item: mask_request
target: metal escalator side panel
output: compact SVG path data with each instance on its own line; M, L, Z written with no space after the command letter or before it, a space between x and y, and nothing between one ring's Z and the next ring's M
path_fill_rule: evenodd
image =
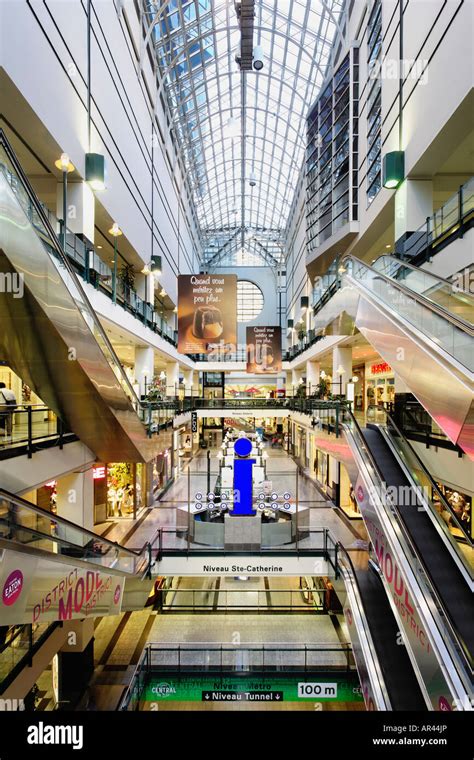
M359 473L354 489L359 508L370 537L399 628L403 633L408 653L423 693L434 711L449 709L472 710L471 698L472 670L466 662L460 646L439 610L425 580L422 568L413 566L413 559L410 547L406 544L398 522L393 514L389 503L384 501L384 485L379 479L366 444L348 424L343 424L343 431L352 451Z
M474 442L472 427L468 422L472 401L472 383L448 364L434 351L429 351L426 344L393 316L389 317L387 313L366 297L360 297L356 320L356 325L367 340L403 380L411 391L453 443L463 443L463 448L470 457L474 459Z
M0 172L0 239L3 243L0 258L0 272L21 276L23 298L11 293L0 292L0 317L3 328L0 335L0 348L18 374L25 379L48 406L61 418L66 421L83 442L103 461L145 461L150 445L145 429L96 340L83 314L72 296L60 271L33 228L11 190L4 176Z
M376 651L370 630L367 624L364 608L361 600L356 578L352 567L342 561L339 562L346 593L346 598L343 609L348 630L366 709L370 711L392 711L392 706L383 675L382 669L377 657Z

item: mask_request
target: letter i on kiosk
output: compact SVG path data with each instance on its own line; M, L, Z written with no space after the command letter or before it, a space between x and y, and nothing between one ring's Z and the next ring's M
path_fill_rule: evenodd
M234 463L234 491L238 495L234 502L234 508L230 514L233 516L243 516L241 515L251 516L257 514L252 508L252 469L256 459L247 458L252 449L252 442L247 438L243 437L236 440L234 447L234 451L236 455Z

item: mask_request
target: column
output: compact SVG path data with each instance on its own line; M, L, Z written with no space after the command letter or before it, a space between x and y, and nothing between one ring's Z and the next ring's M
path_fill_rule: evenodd
M316 392L318 386L319 380L320 370L320 366L319 362L308 360L306 363L306 377L307 391L308 395Z
M169 361L166 365L166 392L168 396L176 397L179 384L179 362L175 361Z
M154 351L152 347L148 346L137 346L135 349L135 379L139 386L140 396L146 395L146 389L152 381L154 376Z
M71 473L60 478L57 482L57 512L58 516L62 517L89 530L93 530L94 520L94 492L93 469L91 468L84 472L77 472Z
M346 385L350 380L352 376L352 347L335 347L333 351L332 388L331 386L331 391L333 395L346 395ZM341 384L340 378L342 378L342 382Z
M304 367L299 367L292 370L292 376L291 381L292 387L292 391L296 394L300 385L303 384L299 381L303 378L304 372Z
M77 234L83 234L92 244L94 241L95 207L94 193L87 182L71 182L68 178L67 189L67 225L68 231ZM56 202L57 202L56 214L59 219L62 219L63 213L63 185L60 181L57 186Z
M59 701L65 703L65 707L70 709L77 705L82 696L86 691L86 702L83 708L92 707L93 694L88 692L87 688L94 672L94 618L70 621L68 634L66 642L53 659L53 688Z
M150 274L137 273L135 277L135 288L138 296L149 305L154 306L154 276L151 272Z
M284 373L277 376L276 384L277 396L278 397L283 396L285 395L286 385L286 373Z
M184 395L188 397L193 396L194 378L194 371L191 369L184 368L180 371L182 371L184 383Z
M431 216L433 212L433 191L432 180L414 180L406 179L395 192L395 220L394 227L395 249L398 253L403 253L403 247L406 239L426 222L427 217Z

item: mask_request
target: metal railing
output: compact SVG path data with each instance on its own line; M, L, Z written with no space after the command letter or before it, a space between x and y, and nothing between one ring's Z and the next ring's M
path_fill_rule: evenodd
M449 652L453 666L462 683L466 683L466 674L472 675L472 656L458 632L431 578L426 562L420 555L403 521L400 517L397 507L389 492L382 473L368 446L357 422L353 415L347 410L343 424L344 431L354 451L358 451L358 456L362 458L367 469L367 474L374 486L374 493L378 495L384 507L383 516L391 526L401 545L400 555L405 557L417 582L425 609L430 610L433 616L433 622L440 637Z
M41 448L40 444L49 445L57 445L61 449L65 442L77 440L76 436L68 429L60 418L56 416L54 412L42 404L19 404L15 409L10 405L0 404L0 456L9 449L18 449L18 453L24 453L25 447L28 458L32 457L33 452Z
M145 648L130 682L119 703L117 711L130 711L138 709L144 691L153 676L196 674L231 675L235 677L251 674L269 678L274 674L303 676L324 672L352 673L355 669L351 643L346 643L313 645L295 644L286 642L265 645L248 643L244 647L219 644L212 645L207 643L157 644L151 643ZM333 659L332 663L328 665L328 659Z
M0 488L0 538L6 541L10 541L59 555L67 556L131 575L151 577L151 570L154 563L153 549L159 538L158 532L139 549L135 550L124 547L70 521L37 506L5 490Z
M171 588L162 591L162 600L159 607L162 612L177 613L184 611L203 612L209 611L230 613L237 612L249 612L257 614L273 614L278 612L291 613L312 613L324 610L324 590L314 589L312 594L319 594L320 599L307 602L303 599L303 589L291 590L266 588L262 589L197 589Z

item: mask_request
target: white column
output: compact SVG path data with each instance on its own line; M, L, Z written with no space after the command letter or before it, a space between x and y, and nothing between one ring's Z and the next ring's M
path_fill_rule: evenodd
M148 387L154 376L154 352L152 347L148 346L137 346L135 349L135 378L139 387L140 395L145 395L145 387Z
M169 361L166 365L166 391L168 396L176 396L179 383L179 363L176 361Z
M277 395L281 395L285 392L286 380L286 374L288 373L284 373L277 376L276 387L277 391Z
M296 393L298 388L300 384L300 381L303 376L304 372L304 368L302 367L297 367L299 368L292 369L292 374L291 383L293 387L292 390Z
M87 182L71 182L68 177L67 190L67 227L69 232L85 235L90 242L94 243L95 203L94 194ZM56 213L59 219L62 219L63 213L63 186L62 181L57 184L57 193L56 198L57 206Z
M150 305L154 306L154 275L151 273L147 275L142 273L137 273L135 277L135 288L139 297Z
M320 366L319 362L307 360L306 365L306 375L307 393L310 394L316 391L317 386L319 382L320 370Z
M346 395L346 385L350 380L352 376L352 347L335 347L333 351L332 387L331 388L332 395L339 395L342 388L342 395ZM342 374L337 371L342 369ZM342 384L339 382L342 376Z
M414 180L406 179L395 192L395 218L394 233L395 241L405 237L406 233L413 232L419 228L433 212L433 191L432 180Z
M63 517L89 530L92 530L94 521L94 496L93 469L91 468L85 472L73 473L60 478L57 482L57 512L58 516Z
M193 380L194 373L192 369L183 368L182 371L185 389L185 396L189 396L193 395L194 378Z

